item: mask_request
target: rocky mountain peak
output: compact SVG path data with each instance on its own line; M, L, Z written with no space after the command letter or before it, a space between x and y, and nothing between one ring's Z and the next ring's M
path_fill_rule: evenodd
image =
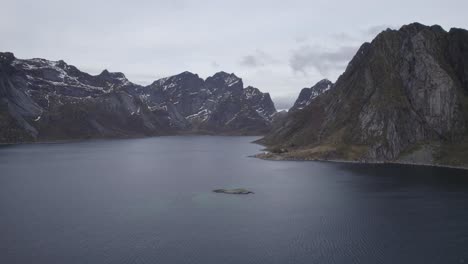
M216 73L212 76L210 77L213 79L217 79L226 80L224 81L228 84L234 81L240 80L239 76L238 78L234 73L229 73L222 71Z
M314 94L314 92L316 93L315 97L316 97L322 94L330 89L333 85L333 83L331 81L327 79L323 79L310 88Z
M240 93L244 89L244 85L241 78L237 77L234 73L228 73L221 71L209 77L205 80L206 85L210 90L214 92L218 91L224 91L226 90Z
M400 31L409 32L407 33L415 34L424 29L428 28L427 26L417 22L414 22L409 24L403 25L400 29Z
M260 93L259 89L252 86L247 86L245 89L246 94L256 95L256 94Z
M69 66L68 65L64 60L59 60L56 65L58 66L56 67L59 67L63 69L65 69Z
M410 35L414 35L417 34L422 31L427 30L429 30L435 32L446 33L446 31L439 25L437 25L427 26L420 23L414 22L416 23L406 24L408 25L404 25L397 31L402 32ZM382 32L385 33L386 31Z
M251 86L247 86L243 91L242 100L249 101L249 105L263 118L267 120L271 121L273 116L276 112L276 109L272 100L269 93L263 93L257 88Z
M203 85L203 80L196 74L186 71L179 74L157 80L151 85L154 89L159 90L163 92L167 92L179 96L186 93L193 93L199 91Z
M164 79L172 81L183 81L197 79L201 79L198 74L193 73L188 71L185 71L178 74L165 78Z
M14 68L12 65L13 61L17 60L16 59L13 53L7 52L0 52L0 74L7 74L12 72L13 70L14 72Z
M2 62L9 63L14 60L16 59L13 53L9 52L0 52L0 63Z
M316 98L329 90L330 90L333 85L333 83L327 79L323 79L310 88L303 88L300 93L298 98L293 106L290 110L291 111L301 110L307 106Z
M98 76L102 78L109 79L118 79L123 80L123 79L127 80L126 76L123 73L119 72L110 72L106 69L104 69Z
M98 75L103 76L109 76L110 74L110 72L106 69L105 69Z
M198 74L193 73L189 71L185 71L181 73L174 76L177 76L185 78L199 78Z
M271 101L269 93L264 93L259 90L260 89L251 86L247 86L243 91L244 98L248 100L261 100L266 99Z

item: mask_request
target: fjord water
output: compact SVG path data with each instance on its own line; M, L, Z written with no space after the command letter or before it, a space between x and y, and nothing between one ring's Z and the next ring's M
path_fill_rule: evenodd
M260 151L261 147L250 143L255 137L180 136L125 140L108 140L53 144L32 144L0 147L0 263L271 263L468 263L468 172L460 170L396 165L367 165L314 162L288 162L266 161L247 157ZM241 196L212 193L213 188L247 188L256 194Z

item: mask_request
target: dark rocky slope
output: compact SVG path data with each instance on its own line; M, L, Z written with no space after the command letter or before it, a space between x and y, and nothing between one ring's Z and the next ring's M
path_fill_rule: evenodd
M262 93L257 89L250 87L244 88L242 80L234 75L221 72L204 80L194 74L187 72L159 80L146 87L132 83L121 73L111 73L106 70L95 76L82 72L75 67L62 61L55 62L42 59L23 60L15 58L12 53L0 53L0 143L31 142L43 140L53 140L110 137L130 137L190 133L260 134L267 132L276 110L268 94Z
M261 141L272 149L286 152L276 158L325 159L382 162L400 162L468 166L468 156L467 124L468 116L468 31L461 29L451 29L448 33L439 26L426 26L416 23L402 27L400 30L387 30L378 35L372 42L363 44L344 72L330 90L315 98L304 109L291 112L281 126L277 127Z

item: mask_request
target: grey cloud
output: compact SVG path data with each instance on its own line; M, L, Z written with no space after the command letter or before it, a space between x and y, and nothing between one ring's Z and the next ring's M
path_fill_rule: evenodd
M255 67L262 66L262 64L255 56L251 55L246 55L248 56L243 57L241 61L241 65L251 67Z
M240 65L253 68L260 67L270 64L273 64L277 62L275 59L268 54L260 50L255 50L257 51L253 54L244 56L240 61Z
M295 38L295 41L298 43L303 43L307 41L308 39L308 37L304 35L300 36L296 36Z
M355 41L356 39L355 37L349 34L345 33L342 32L342 33L333 34L332 36L335 40L342 41Z
M291 57L289 62L291 67L294 72L300 72L306 74L308 69L313 68L323 75L327 75L332 70L343 70L347 64L352 58L355 54L359 47L355 46L343 46L333 51L326 51L319 47L314 47L307 45L305 45L294 51Z
M370 37L374 37L381 32L389 28L397 28L394 26L386 24L381 24L383 25L377 25L369 27L364 29L359 33L354 35L343 32L338 33L331 35L332 38L336 40L344 42L348 42L363 41L363 39L361 38L367 39Z
M290 96L274 97L272 99L274 102L275 106L278 111L285 110L291 108L294 104L294 103L297 98L297 94L291 94Z
M328 76L331 71L342 71L358 50L360 43L371 40L368 37L373 37L387 28L394 28L396 27L386 24L369 27L354 35L342 32L330 35L334 40L340 42L342 46L334 50L330 51L318 46L304 45L293 51L289 61L290 66L294 72L299 72L306 74L309 69L314 69L324 76Z

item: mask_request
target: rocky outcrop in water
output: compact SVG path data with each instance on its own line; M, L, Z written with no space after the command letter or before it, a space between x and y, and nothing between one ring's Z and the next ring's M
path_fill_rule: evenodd
M100 137L128 137L190 133L259 134L265 133L271 125L272 117L276 111L269 95L251 87L244 88L242 80L233 74L221 72L204 80L189 72L161 79L148 86L142 86L132 83L121 73L112 73L106 70L95 76L83 72L63 61L50 61L43 59L32 59L26 60L18 59L11 53L0 53L0 143L7 143L46 140L91 138Z
M233 194L243 195L250 194L254 194L254 193L248 190L242 188L239 188L235 189L217 189L212 191L216 193Z
M288 158L319 159L335 159L365 161L388 161L397 162L405 159L409 156L418 157L416 163L423 163L453 165L468 165L468 148L467 131L468 107L468 31L461 29L452 29L448 32L438 26L426 26L416 23L402 27L400 30L387 30L378 35L372 42L363 44L348 66L346 70L328 92L318 96L302 109L289 114L282 126L273 130L261 142L273 148L286 148L290 151L283 155Z

